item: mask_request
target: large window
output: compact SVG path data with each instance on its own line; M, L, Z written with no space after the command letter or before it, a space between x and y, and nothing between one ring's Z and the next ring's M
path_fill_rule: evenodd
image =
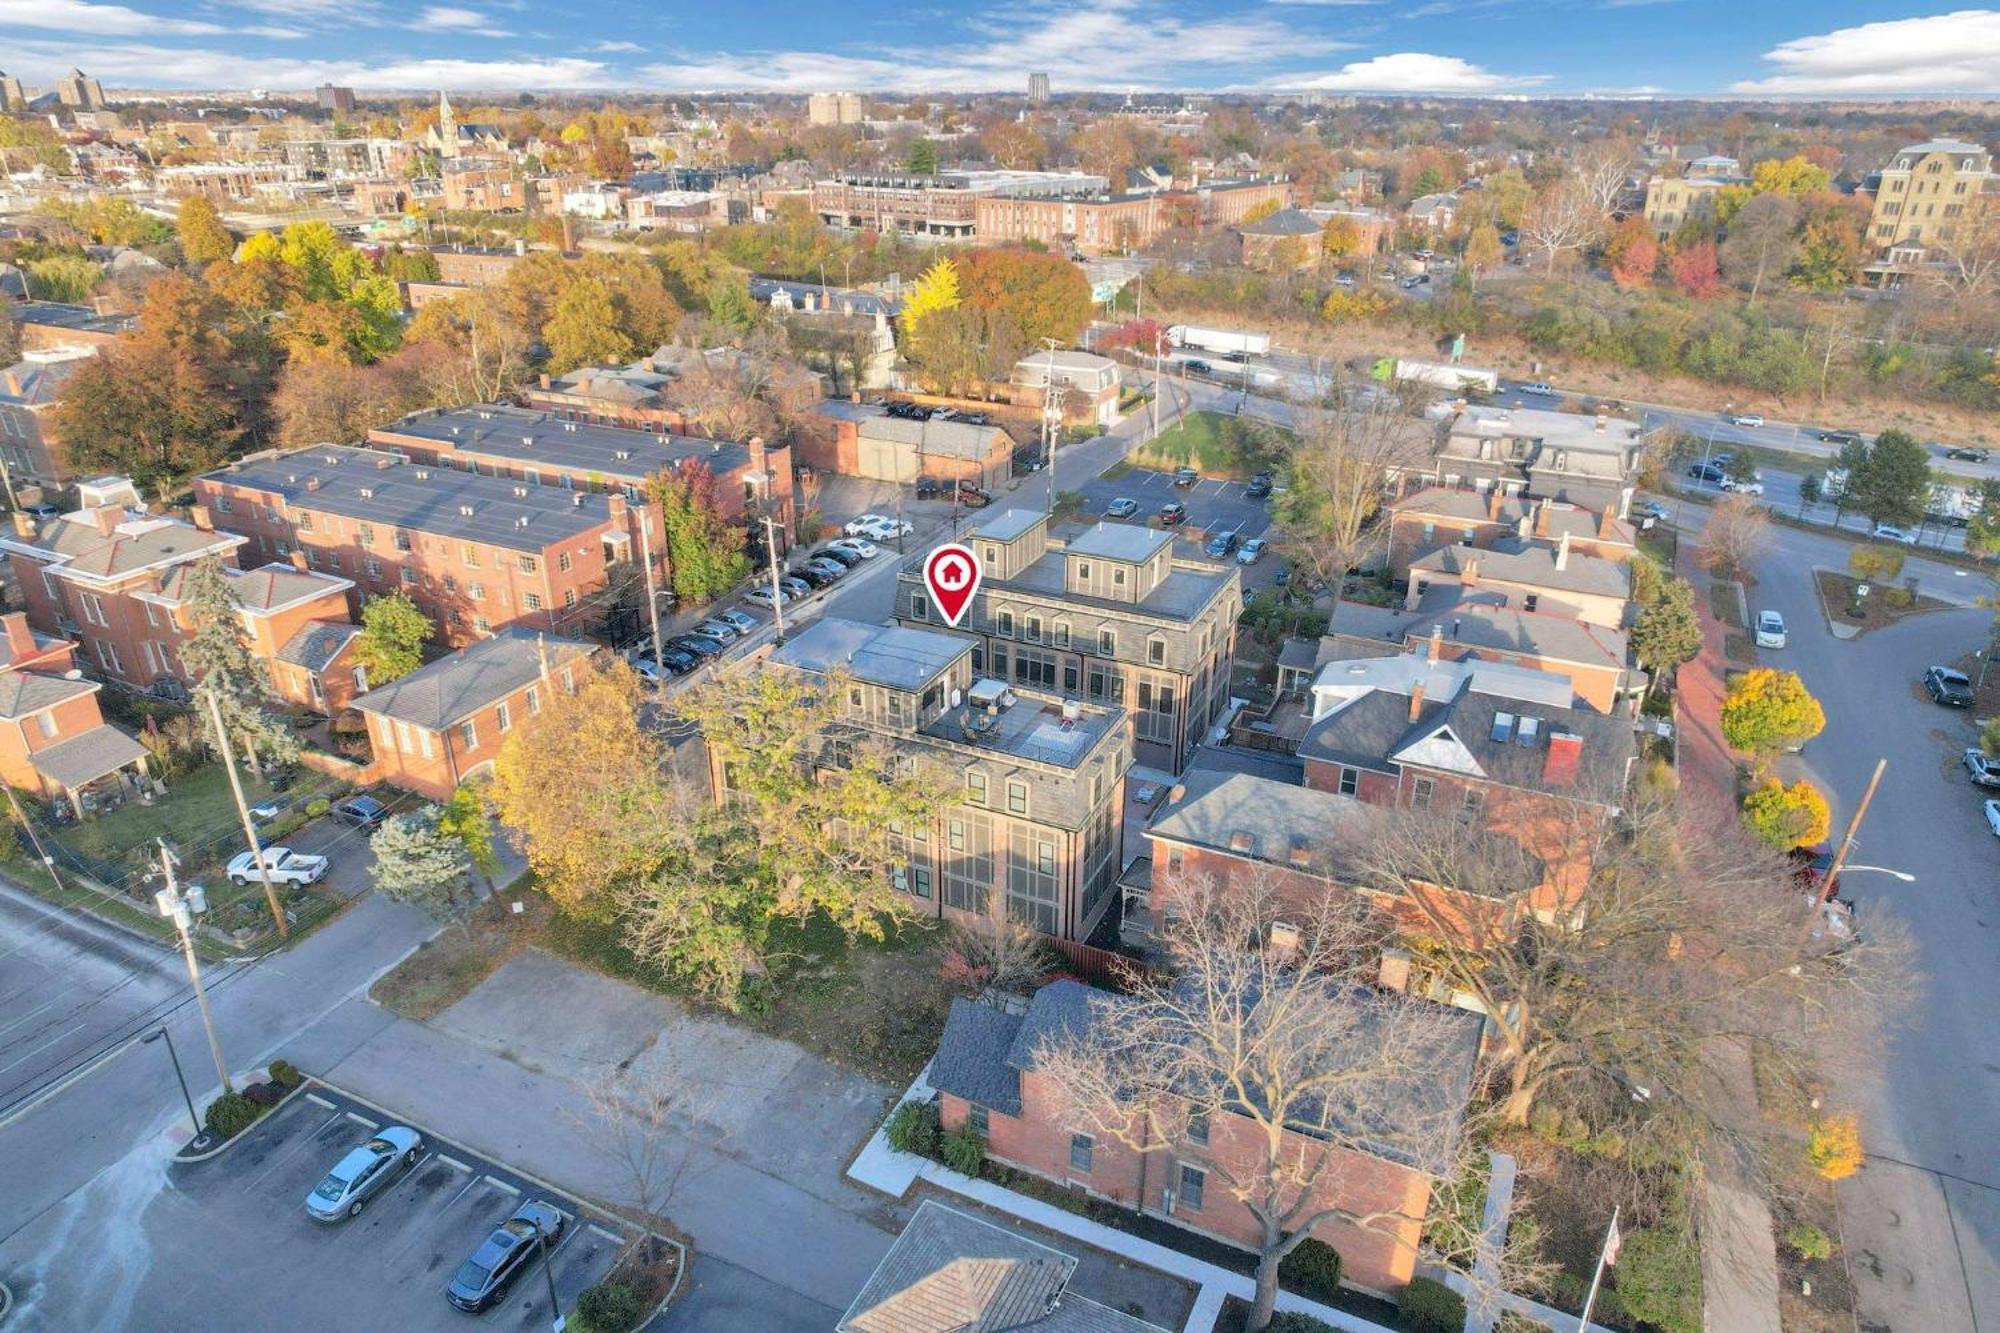
M990 1132L990 1123L987 1108L976 1104L969 1104L968 1109L968 1125L983 1138L988 1137Z
M1358 795L1358 770L1352 767L1342 766L1339 770L1338 790L1340 795L1353 796Z
M1071 1134L1069 1149L1069 1165L1072 1170L1089 1174L1093 1169L1094 1142L1091 1136L1084 1134Z
M1191 1212L1199 1212L1203 1209L1206 1174L1205 1170L1182 1162L1179 1166L1179 1193L1177 1201L1178 1208Z
M1028 788L1026 783L1010 780L1007 785L1007 808L1009 813L1017 815L1026 815L1028 811Z

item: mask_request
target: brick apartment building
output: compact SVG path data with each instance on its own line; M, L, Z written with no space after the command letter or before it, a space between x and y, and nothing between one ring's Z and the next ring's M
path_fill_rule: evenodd
M395 681L361 695L352 704L365 716L374 757L371 771L381 779L439 801L447 800L462 782L489 773L503 743L516 726L531 726L554 691L573 692L597 647L591 643L547 634L515 625L470 644Z
M1486 601L1477 593L1466 599L1414 611L1349 602L1340 603L1327 636L1320 641L1300 689L1309 691L1311 678L1330 661L1380 655L1427 652L1442 660L1478 659L1566 676L1578 701L1597 712L1609 714L1631 705L1645 687L1645 673L1631 662L1628 633L1623 629L1597 625L1554 612L1527 612Z
M963 538L983 567L980 590L955 632L973 638L975 672L1131 710L1138 761L1176 773L1227 707L1234 652L1234 626L1243 602L1239 565L1181 558L1169 531L1105 522L1066 536L1052 535L1046 513L1012 508L970 529ZM900 624L938 627L917 560L900 573L896 612Z
M4 463L6 484L10 500L18 508L18 489L30 486L50 487L65 484L73 475L66 456L52 429L50 418L61 397L63 384L92 352L75 349L63 352L30 354L26 360L0 370L0 463Z
M496 285L503 281L526 254L526 246L516 248L436 247L430 251L438 264L440 282L467 287L483 287Z
M812 188L812 208L826 226L904 233L944 239L971 240L978 236L978 213L982 199L1093 197L1103 195L1110 185L1106 177L1072 172L998 171L954 171L925 176L901 175L852 175L817 181Z
M108 786L126 790L145 775L147 751L134 737L103 720L97 696L102 684L80 677L73 642L34 632L23 612L0 615L0 782L48 798L69 798L76 809L84 792Z
M1261 1225L1223 1183L1230 1176L1243 1180L1262 1157L1258 1126L1247 1117L1224 1113L1192 1122L1187 1136L1144 1152L1072 1130L1062 1096L1037 1065L1044 1041L1100 1023L1116 1023L1128 998L1061 979L1039 989L1023 1015L956 999L929 1071L946 1130L969 1126L983 1135L989 1156L1047 1179L1138 1209L1148 1215L1244 1248L1259 1243ZM1394 1218L1366 1229L1338 1222L1321 1223L1312 1234L1341 1253L1343 1282L1374 1294L1393 1295L1414 1275L1418 1244L1434 1181L1420 1167L1389 1148L1378 1155L1331 1143L1302 1125L1284 1129L1286 1153L1335 1153L1314 1186L1319 1202L1361 1215L1388 1214ZM1440 1099L1410 1114L1459 1116L1470 1095L1482 1019L1464 1012L1443 1030L1434 1049L1411 1054L1434 1064L1438 1075L1425 1094ZM1381 994L1352 994L1349 1002L1366 1006L1425 1003ZM1340 1126L1336 1136L1349 1143L1367 1137L1352 1126ZM1134 1097L1168 1095L1135 1090Z
M42 301L28 301L11 304L6 311L20 326L20 343L24 353L94 351L113 346L121 336L136 327L136 317L129 315L103 314L92 306Z
M974 208L975 235L983 242L1036 242L1057 253L1079 252L1089 256L1131 252L1152 243L1167 226L1171 215L1165 197L1157 192L1060 198L1008 196L980 197Z
M1596 510L1547 499L1529 501L1494 488L1484 492L1428 487L1390 504L1389 568L1396 578L1408 577L1412 560L1451 545L1485 550L1525 548L1529 545L1566 542L1573 554L1620 562L1628 561L1636 554L1635 533L1629 521L1619 516L1617 504L1607 504Z
M1543 497L1599 511L1614 504L1620 517L1627 515L1643 448L1639 423L1602 414L1593 417L1536 409L1509 409L1462 405L1445 428L1431 457L1418 464L1394 464L1390 474L1407 490L1426 485L1482 491L1497 489L1510 496Z
M666 402L663 392L673 380L642 362L632 366L610 367L582 367L560 376L540 375L538 382L522 387L519 397L525 406L570 420L664 433L680 433L686 430L685 414Z
M1631 590L1631 573L1627 562L1577 554L1567 533L1554 545L1508 543L1487 549L1454 545L1436 548L1410 560L1405 608L1412 610L1434 605L1439 597L1457 601L1489 593L1505 605L1529 612L1555 612L1603 627L1618 628L1625 624Z
M795 518L796 498L789 445L767 446L760 437L742 443L599 424L561 414L500 404L421 412L369 432L368 443L418 462L568 491L618 493L634 508L634 522L646 523L646 540L662 579L668 576L667 549L658 509L647 501L645 488L652 477L694 464L706 468L715 479L718 504L725 521L743 524L768 513L787 531Z
M1122 856L1125 775L1131 752L1128 718L1122 708L1083 704L981 678L973 664L974 645L964 638L928 629L877 626L825 617L772 653L767 667L845 678L844 696L834 700L842 728L892 744L898 754L940 766L957 797L927 830L912 830L902 846L907 860L891 871L918 913L958 921L1003 915L1065 940L1086 940L1110 906ZM726 788L719 764L712 776L716 792Z
M443 163L441 171L443 205L449 209L486 212L518 212L525 208L525 190L514 166L504 159L455 158Z
M948 485L966 481L989 491L1003 484L1011 475L1015 442L998 426L936 420L918 421L888 416L882 405L831 399L815 407L800 440L800 461L822 471L908 485L925 476Z
M351 580L297 568L295 564L273 563L249 570L223 569L238 604L246 646L267 665L275 692L284 700L331 715L340 712L366 685L365 673L348 659L347 651L360 629L350 619ZM156 590L135 592L136 599L158 608L177 633L160 655L172 651L176 677L186 686L194 682L179 665L178 644L194 631L193 610L184 597L191 565L183 564L162 577Z
M1050 381L1057 386L1064 424L1093 425L1108 431L1118 421L1118 407L1122 392L1122 372L1119 363L1089 352L1061 349L1026 355L1014 366L1009 383L1009 396L1015 404L1043 411Z
M405 591L436 622L440 641L458 646L513 624L558 634L587 630L602 617L609 581L624 568L637 568L639 540L633 508L622 491L592 492L410 462L385 451L327 445L254 455L195 480L196 520L241 537L252 559L286 561L301 551L309 568L351 580L362 597Z

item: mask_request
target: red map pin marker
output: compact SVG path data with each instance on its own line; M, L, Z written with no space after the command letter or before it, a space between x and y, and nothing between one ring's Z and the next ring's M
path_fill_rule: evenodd
M981 569L972 551L963 544L941 545L930 553L924 564L924 578L932 598L948 625L955 627L971 604L981 582Z

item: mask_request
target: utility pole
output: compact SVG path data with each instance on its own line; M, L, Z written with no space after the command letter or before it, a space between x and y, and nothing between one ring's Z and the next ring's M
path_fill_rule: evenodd
M1061 343L1055 338L1043 338L1048 353L1045 364L1043 416L1044 460L1048 475L1048 512L1053 517L1055 498L1055 457L1056 441L1060 428L1059 418L1061 409L1054 377L1054 356Z
M777 552L776 524L770 515L766 514L761 518L766 532L771 594L777 644L782 645L785 637L783 608L784 591L779 582L779 566Z
M227 1064L223 1055L202 980L191 931L193 917L207 910L206 896L200 885L192 885L183 894L175 877L175 861L163 838L159 839L160 859L167 886L156 894L155 902L160 914L175 923L211 1051L225 1094L234 1091Z
M663 643L658 614L657 592L650 546L649 527L647 510L642 506L638 511L638 520L654 657L657 673L657 681L663 686L668 677L663 658Z
M64 887L57 872L54 859L42 842L38 832L26 816L11 785L1 784L5 786L6 794L15 820L28 834L30 841L56 888L61 891Z
M1886 765L1886 758L1880 758L1877 763L1862 798L1849 822L1839 849L1829 869L1817 898L1815 906L1821 906L1833 895L1837 880L1853 848L1858 830L1881 781Z
M244 833L281 941L289 940L289 928L280 899L270 878L268 865L251 820L215 690L202 691L207 695L208 710L214 729L217 747L223 760Z
M534 1223L541 1242L541 1258L551 1306L550 1312L554 1333L563 1333L566 1322L561 1310L553 1280L550 1255L552 1238L542 1232L540 1223L538 1219Z

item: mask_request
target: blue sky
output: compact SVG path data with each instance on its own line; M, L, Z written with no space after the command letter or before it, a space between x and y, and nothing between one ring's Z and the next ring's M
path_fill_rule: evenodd
M832 0L453 0L447 4L347 0L0 0L0 66L35 86L77 64L113 87L304 89L328 80L366 90L772 90L1021 90L1029 70L1048 70L1058 90L1316 88L1334 92L1779 94L1788 96L2000 94L2000 11L1860 0L1013 0Z

